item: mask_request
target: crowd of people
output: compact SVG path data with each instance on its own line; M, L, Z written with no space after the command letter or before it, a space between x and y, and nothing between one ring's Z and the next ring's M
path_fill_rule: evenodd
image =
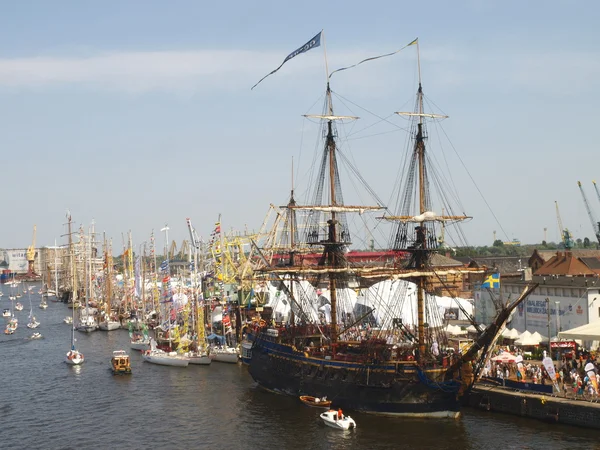
M598 363L594 355L588 354L584 358L583 354L576 358L568 359L564 356L554 364L554 378L550 377L546 368L542 362L530 361L523 361L520 369L515 362L493 362L484 367L482 375L486 377L494 377L498 379L515 381L533 384L550 385L555 385L554 393L575 398L584 398L590 400L598 400L600 391L600 372ZM545 351L543 356L547 356Z

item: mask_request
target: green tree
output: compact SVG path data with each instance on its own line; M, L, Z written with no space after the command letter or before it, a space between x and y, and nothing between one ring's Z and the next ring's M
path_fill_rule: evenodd
M503 244L502 240L498 239L494 241L493 246L496 247L502 247L504 246L504 242Z
M590 245L591 243L589 238L587 237L585 237L583 241L583 247L586 248L590 247Z

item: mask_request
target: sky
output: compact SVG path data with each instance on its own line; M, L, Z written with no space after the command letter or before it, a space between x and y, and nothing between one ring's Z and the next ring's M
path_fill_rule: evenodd
M428 102L450 117L441 124L452 145L443 147L456 166L450 169L466 213L475 218L464 227L470 245L492 245L494 230L498 239L538 242L559 240L555 202L559 204L563 224L578 238L595 236L576 182L581 180L594 213L600 219L600 204L591 182L600 176L597 160L600 129L596 122L600 89L600 42L597 21L600 5L592 1L506 1L468 0L460 2L336 1L323 2L241 1L220 2L128 0L99 2L80 0L56 2L27 0L0 3L0 142L2 153L0 187L4 201L0 237L1 248L23 248L31 244L33 224L37 226L37 247L65 241L65 210L69 210L76 225L89 226L94 219L97 232L105 232L119 248L123 235L131 230L135 245L149 240L152 229L161 243L160 229L169 224L169 241L188 238L185 218L190 217L199 234L207 239L220 213L224 230L259 230L270 204L285 204L290 190L293 158L296 189L303 193L319 133L314 123L301 115L321 112L326 80L325 49L329 71L378 54L393 52L419 37L422 80ZM413 45L391 57L373 61L331 77L336 112L362 116L348 135L348 152L365 179L382 200L388 202L401 164L405 122L392 112L413 108L417 84L416 53ZM325 45L292 59L252 91L250 87L319 31L324 29Z

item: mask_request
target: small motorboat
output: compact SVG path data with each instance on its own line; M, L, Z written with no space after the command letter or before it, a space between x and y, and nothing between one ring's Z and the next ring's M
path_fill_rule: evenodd
M74 349L73 349L67 353L65 360L66 363L70 365L78 365L84 362L85 359L83 354L78 351Z
M354 420L349 416L345 416L341 413L341 409L337 411L335 410L329 410L320 414L320 417L327 426L337 429L343 430L347 430L356 428L356 424Z
M313 407L324 408L328 408L330 407L332 402L325 397L320 398L311 396L304 395L299 397L300 399L305 405Z
M64 323L68 324L72 324L73 322L73 318L70 316L66 316L63 320Z
M41 339L42 337L41 333L37 332L31 335L31 339Z
M31 318L28 324L27 325L28 328L32 329L37 328L40 324L40 323L35 317L31 317Z
M11 314L10 309L4 309L2 315L4 317L11 317Z
M18 301L15 305L15 309L18 311L22 311L23 309L23 305L19 302Z
M130 358L128 354L123 350L117 350L113 351L113 355L111 359L111 367L113 374L130 374L132 373L131 369Z

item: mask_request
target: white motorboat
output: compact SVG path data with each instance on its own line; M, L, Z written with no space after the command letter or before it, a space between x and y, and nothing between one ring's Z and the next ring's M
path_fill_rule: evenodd
M201 365L207 365L211 364L212 360L207 352L203 351L191 351L186 354L190 357L190 364Z
M328 410L328 411L321 413L320 417L326 425L336 429L347 430L356 428L356 424L354 420L349 416L345 416L341 414L341 410L338 411L334 410Z
M11 317L11 314L10 309L4 309L2 315L4 317Z
M73 349L66 354L65 362L70 365L78 365L84 362L84 355L80 352L74 349Z
M142 336L138 337L140 338L132 337L130 341L130 346L133 350L144 351L148 350L150 347L150 340L146 337Z
M37 332L31 335L31 339L41 339L42 337L41 333Z
M34 316L33 315L30 319L30 320L27 325L28 328L33 329L37 328L40 324Z
M47 309L48 307L48 306L45 300L42 300L42 301L39 306L40 309Z
M119 321L107 320L106 320L99 323L99 329L103 331L111 331L119 329L121 325Z
M156 347L156 341L151 338L150 343L151 348L142 353L144 361L155 364L160 365L183 367L187 367L190 362L190 358L187 356L178 354L177 352L166 352L157 348Z
M17 311L21 311L23 310L23 306L22 303L18 302L15 304L15 308Z
M66 316L63 320L64 323L68 324L72 324L73 320L71 316Z
M210 353L210 358L217 362L232 363L237 363L239 358L238 352L236 348L225 346L216 346L211 348Z
M81 318L79 325L77 325L76 330L81 332L85 332L87 333L95 331L99 328L94 317L90 315L86 316Z

